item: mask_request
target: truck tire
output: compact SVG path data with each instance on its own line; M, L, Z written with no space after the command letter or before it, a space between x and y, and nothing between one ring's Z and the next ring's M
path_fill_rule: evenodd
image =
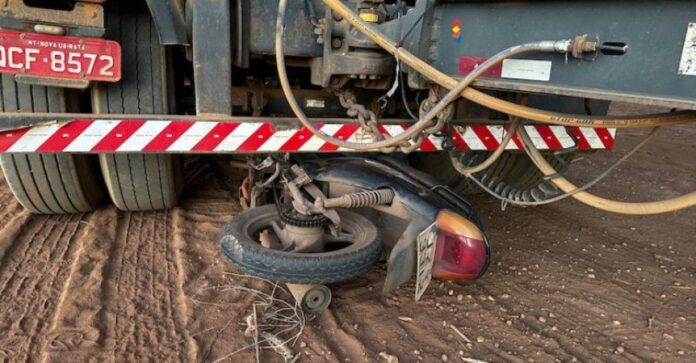
M487 169L474 175L478 180L498 194L513 200L529 202L547 199L560 194L559 190L545 178L524 152L513 152L507 151ZM471 195L483 192L482 188L469 179L463 176L452 166L448 153L438 153L436 154L416 154L410 159L414 167L432 175L462 195ZM544 95L529 95L528 106L552 111L577 114L586 113L593 115L607 115L610 105L610 101L590 100L573 97L552 96ZM576 154L575 149L560 153L542 152L553 167L561 173L566 172ZM470 166L477 165L482 162L490 155L490 151L469 151L459 154L460 161L465 165Z
M309 253L295 253L265 248L255 239L258 231L253 226L263 225L278 217L277 207L272 204L248 209L236 215L223 229L221 243L224 254L234 265L250 275L278 282L310 284L324 284L348 280L369 270L380 258L382 251L382 244L378 229L369 219L359 214L343 209L338 209L342 225L351 231L360 241L348 247L331 252Z
M102 154L100 160L103 175L113 202L120 209L126 211L141 211L165 209L175 206L180 186L177 181L181 179L180 166L175 165L180 161L167 155L147 154L130 154L124 155Z
M103 188L96 163L96 158L85 155L21 153L23 154L0 154L0 164L7 183L19 203L30 212L38 214L63 214L89 212L98 206L104 195ZM15 82L13 75L3 74L1 78L0 93L0 111L5 112L66 112L66 99L64 90L57 88L19 84Z
M165 48L160 44L156 30L144 1L126 0L106 2L106 38L120 42L122 49L122 80L117 83L100 84L93 88L93 108L96 113L151 114L165 114L171 112L169 98L174 96L168 81L168 59ZM175 206L182 183L181 162L179 158L171 155L143 154L101 154L99 158L102 171L111 199L118 208L125 211L140 211L166 209Z
M512 199L527 197L533 197L529 201L537 200L533 196L544 198L554 197L557 193L557 189L545 179L544 175L533 165L531 160L526 154L517 152L504 152L496 162L487 169L474 176L489 188L506 197ZM432 175L462 195L471 195L483 192L481 188L469 179L460 174L453 168L448 153L438 153L436 154L422 154L416 155L411 159L414 166L419 169ZM575 156L574 151L557 155L548 154L546 158L559 172L565 172ZM490 154L486 150L460 153L460 161L466 165L476 165L485 160Z

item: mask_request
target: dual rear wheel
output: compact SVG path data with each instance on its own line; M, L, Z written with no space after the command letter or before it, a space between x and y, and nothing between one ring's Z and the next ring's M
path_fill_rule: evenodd
M48 154L2 154L0 158L0 164L7 183L20 204L33 213L46 214L78 213L92 211L103 199L105 186L114 204L121 210L130 211L156 210L173 207L181 190L182 180L181 161L177 156L150 154L101 154L98 158L88 155ZM119 83L99 84L92 87L92 108L95 113L165 114L173 111L169 100L173 97L169 81L168 60L165 48L160 45L156 31L144 1L120 0L106 4L106 37L121 43L123 60L122 79ZM18 84L12 75L3 74L0 86L0 112L49 112L58 113L79 111L72 100L74 92L56 88Z

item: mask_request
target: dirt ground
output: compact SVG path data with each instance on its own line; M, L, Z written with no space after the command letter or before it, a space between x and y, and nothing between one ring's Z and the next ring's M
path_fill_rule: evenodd
M333 286L334 300L329 310L317 316L306 316L304 330L292 348L302 362L386 362L390 354L401 362L474 361L638 361L683 362L696 360L696 209L649 217L625 217L597 211L571 200L535 209L505 208L491 198L479 196L472 199L487 227L493 246L493 263L486 277L467 284L433 284L420 303L413 302L414 284L409 284L388 297L379 295L385 272L381 267L356 280ZM247 292L225 287L242 286L271 293L271 285L232 275L235 271L220 254L217 231L239 210L234 193L204 158L188 164L188 183L179 207L162 213L123 213L108 205L91 214L63 216L31 216L13 200L4 180L0 180L0 356L9 361L231 361L256 361L254 348L229 355L254 341L243 334L243 321L260 299ZM675 196L696 189L696 127L676 127L663 130L647 147L594 189L598 194L626 200L643 201ZM586 155L576 162L568 178L586 182L643 137L646 131L621 131L616 150ZM273 350L260 350L261 362L283 361Z

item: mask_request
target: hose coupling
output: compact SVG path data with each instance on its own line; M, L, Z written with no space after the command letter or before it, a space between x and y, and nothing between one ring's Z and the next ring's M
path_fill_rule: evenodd
M594 41L587 41L588 34L583 34L575 37L571 45L570 54L575 58L581 59L584 53L593 53L597 52L598 42Z
M587 34L577 35L574 39L559 40L557 41L543 41L539 43L540 45L541 51L548 52L555 52L572 55L575 58L581 59L584 53L593 53L597 51L598 43L594 41L588 41Z

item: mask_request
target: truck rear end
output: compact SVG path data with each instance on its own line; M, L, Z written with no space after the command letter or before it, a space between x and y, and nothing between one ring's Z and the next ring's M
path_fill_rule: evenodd
M563 177L575 158L611 149L624 128L654 128L696 121L696 5L690 1L511 1L259 0L94 0L90 1L8 0L0 6L0 165L17 200L34 214L88 213L109 200L123 211L148 211L175 207L182 188L185 159L198 156L213 158L243 177L239 198L245 209L224 228L221 239L222 251L234 265L251 275L292 284L309 311L324 308L331 296L319 285L346 280L362 274L382 259L389 266L384 291L389 292L415 277L418 300L432 279L469 280L484 274L491 259L489 240L467 196L484 191L507 204L532 207L571 197L605 211L629 214L658 214L696 205L696 192L664 201L629 203L602 198L585 191L621 163L625 157L585 186L576 186ZM650 105L665 112L650 115L608 116L610 104L618 101Z

